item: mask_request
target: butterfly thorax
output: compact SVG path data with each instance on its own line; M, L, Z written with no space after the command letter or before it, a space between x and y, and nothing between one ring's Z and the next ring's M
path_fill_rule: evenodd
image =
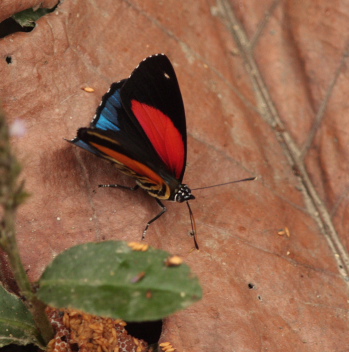
M135 179L136 183L150 195L161 200L166 200L180 202L189 201L187 200L195 199L195 196L191 192L190 188L186 185L181 183L174 178L166 178L166 181L159 183L152 182L146 177L139 176Z

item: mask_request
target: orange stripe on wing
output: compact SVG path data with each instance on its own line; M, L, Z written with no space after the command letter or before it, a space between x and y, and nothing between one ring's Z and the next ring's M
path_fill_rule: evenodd
M105 154L110 157L121 163L141 176L145 176L158 184L165 184L164 180L156 173L148 167L141 163L111 149L100 145L95 143L89 143L97 149Z

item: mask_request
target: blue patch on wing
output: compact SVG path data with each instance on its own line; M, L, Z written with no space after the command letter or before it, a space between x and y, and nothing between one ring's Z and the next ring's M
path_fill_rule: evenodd
M95 148L87 143L86 143L78 138L76 138L70 142L76 145L98 156L99 156L103 155Z
M92 123L93 126L100 129L105 130L120 131L118 118L120 113L118 111L122 109L122 106L120 94L120 88L112 92L112 91L106 94L105 99L100 107L97 111L97 115L95 119Z

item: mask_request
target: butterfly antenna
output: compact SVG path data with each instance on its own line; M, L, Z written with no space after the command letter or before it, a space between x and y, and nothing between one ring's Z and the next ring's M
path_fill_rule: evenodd
M234 181L223 183L209 186L197 188L191 189L194 190L198 190L210 188L221 186L222 186L235 183L248 181L252 181L257 179L257 177L250 177L252 178L247 178Z
M192 231L191 232L191 236L193 237L194 243L196 249L199 250L199 248L197 240L196 225L194 216L189 203L188 201L186 202L189 212L190 218Z

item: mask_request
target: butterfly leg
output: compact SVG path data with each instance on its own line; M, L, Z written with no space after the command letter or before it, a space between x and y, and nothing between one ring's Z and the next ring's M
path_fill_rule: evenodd
M167 209L159 199L155 198L155 199L159 205L162 209L160 213L158 214L152 219L148 222L142 235L142 240L144 240L146 235L146 233L151 223L152 223L162 216L167 210Z
M134 191L138 189L139 187L139 185L135 185L134 187L125 186L116 184L110 184L106 185L98 185L98 187L105 188L109 187L110 188L120 188L129 190Z
M197 240L197 238L196 225L194 216L188 201L186 203L188 208L190 217L191 225L192 230L191 230L190 234L193 238L195 247L198 251L199 250L199 246Z

